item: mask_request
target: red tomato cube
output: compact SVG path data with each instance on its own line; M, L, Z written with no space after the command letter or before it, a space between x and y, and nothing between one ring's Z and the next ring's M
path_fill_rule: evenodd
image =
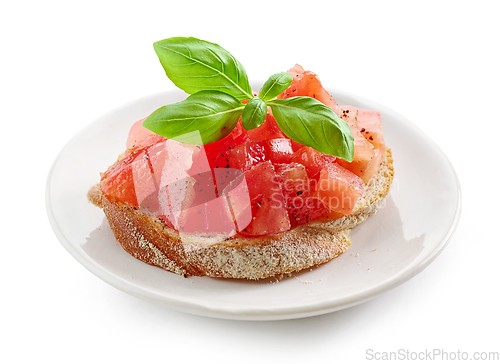
M328 207L330 211L339 212L346 215L351 213L357 201L363 194L363 184L360 178L350 171L335 163L333 163L326 166L321 170L318 182L314 189L314 195L324 203Z
M328 210L324 203L311 194L310 180L304 166L296 163L292 163L279 166L276 170L277 175L280 180L287 210L289 215L290 223L292 227L307 223L325 214Z
M260 236L258 235L274 234L289 230L291 226L286 208L281 186L275 174L273 166L269 160L252 168L245 172L245 177L248 188L249 197L251 202L252 220L245 228L239 229L239 233L243 235Z

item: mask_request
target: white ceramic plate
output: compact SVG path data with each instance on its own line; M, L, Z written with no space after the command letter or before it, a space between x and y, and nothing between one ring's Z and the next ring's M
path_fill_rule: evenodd
M116 241L101 210L88 202L86 195L89 188L99 180L99 172L103 172L125 148L126 136L132 123L146 116L160 106L184 99L186 95L178 90L152 95L125 105L95 120L69 141L56 160L48 177L46 196L48 215L54 231L65 248L82 264L94 274L118 289L141 298L181 311L213 317L248 320L272 320L305 317L336 311L364 302L406 281L426 267L444 249L459 221L461 202L459 182L451 164L436 144L412 123L388 108L362 98L336 90L330 90L337 103L381 111L385 138L394 155L395 180L384 207L375 215L352 231L352 244L346 253L328 263L314 269L301 272L281 281L269 280L254 282L197 277L184 278L137 260L125 252Z

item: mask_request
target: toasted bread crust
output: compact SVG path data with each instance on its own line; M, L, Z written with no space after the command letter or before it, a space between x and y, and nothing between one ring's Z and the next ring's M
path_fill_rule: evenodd
M353 212L348 216L338 218L321 218L283 233L258 237L250 237L236 236L222 242L210 243L203 241L181 239L179 234L160 220L125 205L109 201L101 192L98 184L88 192L89 199L95 204L102 207L112 230L117 240L127 252L144 262L184 276L205 276L229 278L261 279L293 272L312 267L329 261L346 251L350 243L350 230L377 211L388 192L393 179L393 162L390 150L388 150L377 174L365 186L365 193L357 203Z

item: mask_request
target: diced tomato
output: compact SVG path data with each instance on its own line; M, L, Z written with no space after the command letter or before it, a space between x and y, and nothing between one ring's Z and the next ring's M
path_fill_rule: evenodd
M295 151L304 146L303 145L287 137L279 128L273 116L268 113L264 122L261 126L255 129L247 131L247 134L250 139L255 141L268 140L273 140L284 139L289 140L291 145L292 151Z
M265 119L263 124L257 128L247 131L248 137L252 140L258 141L263 140L273 139L280 138L286 138L282 131L278 127L274 118L269 112Z
M142 158L143 155L146 148L144 147L133 151L111 166L101 178L101 188L105 196L112 201L119 201L134 206L138 206L137 196L135 191L134 174L132 164L137 157Z
M198 151L193 154L193 162L189 170L188 169L188 174L192 176L196 176L211 171L211 166L207 156L206 151L203 146L195 145Z
M327 165L321 170L317 185L315 186L313 195L323 201L330 211L339 212L346 215L351 213L357 200L363 195L363 184L361 179L353 173L336 163L332 163Z
M290 163L292 158L293 153L292 144L290 139L282 138L276 139L270 139L265 142L268 144L269 153L268 157L273 164Z
M290 140L285 138L276 138L278 139L273 139L257 141L248 140L242 144L231 149L226 152L226 158L230 167L245 171L258 164L268 160L275 164L287 163L291 162L293 152Z
M126 165L120 169L120 173L109 173L106 178L101 181L101 188L104 194L109 200L122 202L133 206L137 206L137 198L134 187L133 174L131 165Z
M194 191L194 198L191 204L194 205L199 205L207 202L217 198L217 192L214 181L212 171L210 169L206 172L194 174L190 174L191 178L193 178L194 182L192 186Z
M167 159L168 152L166 148L167 141L165 138L164 140L155 144L148 146L147 151L148 158L148 162L150 165L154 175L156 185L159 186L161 182L161 178L165 165L166 157Z
M301 148L305 146L291 139L288 139L291 141L292 147L293 152L295 152Z
M153 170L149 160L148 152L147 148L139 154L131 164L134 186L137 199L137 205L142 208L146 209L149 211L153 210L158 211L158 205L155 201L157 202L158 188Z
M156 144L148 145L142 148L143 152L137 155L132 164L134 186L137 198L138 207L142 210L156 215L160 210L158 198L159 188L162 173L165 163L167 152L165 148L166 140L164 139Z
M249 225L242 229L239 229L239 234L246 235L256 236L260 235L273 234L289 230L291 226L285 204L281 186L275 175L274 168L269 160L256 166L245 172L245 177L247 184L251 203L252 219Z
M362 179L364 183L367 183L371 178L375 176L379 169L385 152L385 146L382 146L374 150L374 155L370 161L367 165L365 169L364 174Z
M216 188L218 196L224 195L224 191L228 191L233 188L237 184L239 184L243 180L244 182L244 173L240 169L230 168L216 168L211 171L212 172L213 178L216 184ZM227 186L230 189L226 190Z
M347 109L343 111L341 118L345 120L351 129L354 139L354 154L352 162L348 162L339 158L337 162L341 165L357 175L366 183L369 179L370 175L366 173L369 168L375 155L373 145L367 141L365 137L361 133L357 121L357 111L352 111Z
M183 173L177 172L179 176L173 177L171 181L167 183L163 181L159 189L158 198L160 207L159 210L159 214L163 216L172 227L179 231L182 223L181 217L183 216L183 211L195 205L196 191L194 187L196 182L193 177L188 176L183 170Z
M235 146L242 144L245 141L249 139L248 133L247 132L243 127L241 121L241 117L236 126L233 130L230 135L232 136L234 143Z
M168 140L163 144L166 151L163 168L162 167L158 196L160 207L159 215L164 215L170 222L172 226L178 228L179 224L179 217L182 209L191 206L195 198L195 188L194 190L195 179L189 175L187 171L192 167L194 158L199 150L196 146L180 143L172 140Z
M385 145L384 138L382 132L382 125L381 116L380 112L376 111L369 110L357 108L353 106L341 106L341 109L346 110L350 110L350 112L358 112L357 120L360 131L364 136L374 147L374 148L378 148Z
M219 197L208 200L208 201L185 208L181 212L179 218L179 224L178 229L180 233L193 233L212 236L215 234L222 234L228 236L234 235L236 231L235 226L227 200L223 197Z
M133 148L134 147L149 136L155 134L151 131L147 129L142 126L142 122L146 119L144 118L133 124L129 132L126 145L127 149Z
M226 154L227 151L234 147L234 141L230 135L225 138L219 141L212 143L204 145L203 147L206 153L206 155L210 164L211 168L228 168L229 166L228 160Z
M239 174L237 177L232 179L222 191L220 194L228 199L230 208L238 231L241 231L247 227L252 220L252 216L251 201L247 181L244 174L238 170ZM213 171L223 175L218 178L216 173L217 186L220 187L219 182L225 180L225 176L221 172L222 170ZM223 169L227 171L232 169Z
M311 147L305 146L298 150L293 154L291 158L292 162L298 163L304 165L310 177L315 175L327 164L335 162L336 157L324 154L318 151Z
M101 177L101 187L106 197L139 208L143 211L160 217L165 223L182 233L193 233L205 236L213 234L257 236L280 233L296 226L307 223L319 217L338 218L351 213L357 201L363 194L363 184L377 173L385 151L379 112L348 106L340 108L313 72L305 70L296 64L289 72L294 77L291 85L278 97L310 96L330 107L348 123L354 136L354 157L352 162L347 162L298 143L285 136L278 126L272 114L268 113L262 126L249 131L244 129L240 120L232 132L221 140L202 146L184 144L159 136L141 126L144 119L135 122L128 135L126 153Z
M228 162L228 165L232 168L241 169L239 170L245 171L258 164L264 162L267 158L269 154L266 141L254 141L250 140L230 150L228 150L226 154Z
M308 96L316 99L334 110L339 115L340 110L338 105L331 95L325 90L316 74L310 71L305 71L302 66L297 64L287 72L294 77L290 86L281 94L277 97L281 99L298 96Z
M224 138L218 141L213 143L207 144L203 146L211 168L229 168L229 162L227 157L226 152L240 145L248 140L248 136L246 132L243 128L240 121L239 121L234 130L228 135Z
M323 202L312 196L311 192L310 181L306 170L303 165L296 163L282 165L276 168L276 173L280 181L285 200L286 207L289 215L290 223L292 227L310 222L328 212L328 210Z
M128 150L124 157L114 164L101 178L101 188L106 197L111 200L118 201L132 205L136 207L141 207L145 204L148 206L153 203L151 199L156 189L157 192L164 163L165 138L155 135L147 138L133 148Z
M146 138L130 148L129 148L124 152L124 156L129 154L133 152L138 149L154 145L163 141L164 141L168 139L164 137L156 134L154 134L147 137Z

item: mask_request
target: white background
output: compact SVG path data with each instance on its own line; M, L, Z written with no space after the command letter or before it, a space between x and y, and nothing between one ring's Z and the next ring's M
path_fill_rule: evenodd
M443 349L450 352L499 351L500 300L498 296L500 244L498 233L498 142L500 90L499 15L497 1L330 1L326 5L311 1L274 3L270 1L233 2L155 1L45 1L4 2L0 9L1 65L0 69L3 161L1 184L3 207L0 265L2 288L1 324L3 335L0 361L8 363L65 363L206 362L213 363L322 362L360 363L367 360L367 350L382 351ZM354 93L389 107L413 121L440 145L455 167L462 186L463 210L460 224L448 247L431 265L413 279L367 303L342 311L312 318L273 322L245 322L214 319L185 314L147 303L111 287L85 269L62 247L51 230L45 210L45 185L50 166L67 141L92 120L130 100L175 87L163 73L151 43L172 36L193 36L218 43L230 51L245 67L251 79L262 79L299 63L318 74L326 86Z

